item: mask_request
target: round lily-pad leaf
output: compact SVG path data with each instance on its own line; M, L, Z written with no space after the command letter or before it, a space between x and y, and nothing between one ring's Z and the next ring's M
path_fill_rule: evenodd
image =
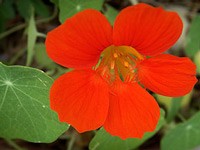
M0 137L10 139L21 139L26 140L32 142L44 142L46 143L55 141L61 134L67 130L69 126L64 123L60 123L56 113L50 109L49 104L49 90L53 80L49 77L43 72L39 70L33 68L20 66L12 66L8 67L0 63L0 117Z

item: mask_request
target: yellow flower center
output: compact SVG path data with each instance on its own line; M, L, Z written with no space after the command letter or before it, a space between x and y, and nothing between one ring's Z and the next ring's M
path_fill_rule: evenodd
M136 64L140 61L144 59L144 57L133 48L129 46L112 46L114 45L107 47L102 53L99 63L96 65L95 70L101 74L101 76L108 80L108 81L112 83L113 82L118 78L122 80L123 81L135 81L136 79L136 73L137 71Z

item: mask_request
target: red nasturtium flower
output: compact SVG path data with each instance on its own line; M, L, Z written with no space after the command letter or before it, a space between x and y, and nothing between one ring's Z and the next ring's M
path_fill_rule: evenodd
M195 76L196 68L189 58L182 58L162 53L171 47L177 40L181 34L182 30L182 22L178 15L174 12L168 12L159 7L155 8L146 4L139 4L137 5L128 7L122 10L117 17L113 27L109 23L105 17L99 12L92 9L88 9L81 12L66 20L62 25L48 33L46 41L46 46L49 57L59 64L66 67L74 68L74 70L59 77L54 83L50 91L50 102L51 108L57 112L59 117L60 121L70 123L77 131L82 132L96 129L103 126L107 132L113 135L121 137L123 139L131 137L134 138L141 138L145 132L154 130L157 124L160 114L160 110L156 100L144 89L146 88L159 94L175 97L184 95L190 92L197 80Z

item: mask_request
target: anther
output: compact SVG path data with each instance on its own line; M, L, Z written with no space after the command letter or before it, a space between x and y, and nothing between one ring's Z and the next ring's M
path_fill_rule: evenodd
M115 65L115 62L113 60L111 63L111 69L114 69Z
M127 69L129 67L129 63L126 61L124 61L124 65Z
M119 57L118 56L117 53L114 53L113 56L115 58Z

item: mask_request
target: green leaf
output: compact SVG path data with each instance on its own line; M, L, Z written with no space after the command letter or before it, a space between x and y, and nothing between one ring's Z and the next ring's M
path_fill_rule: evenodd
M32 4L34 7L36 14L37 14L43 17L49 17L50 16L50 12L47 6L48 5L45 5L43 1L39 0L29 0L33 3Z
M113 136L112 136L108 133L102 128L98 131L97 132L95 136L92 140L89 145L89 149L92 150L127 150L134 149L138 147L155 134L156 134L163 125L165 121L164 118L164 112L165 111L161 110L161 116L159 120L158 124L154 132L149 132L145 133L145 134L142 139L131 138L124 140L120 139L119 137Z
M161 142L161 150L188 150L193 149L198 146L200 146L200 112L197 113L197 114L187 121L178 125L167 133L164 137Z
M198 14L192 21L187 37L186 46L185 51L188 56L193 57L197 52L198 51L200 50L200 32L198 32L200 29L200 15Z
M106 5L106 11L104 11L104 14L112 25L114 24L115 19L119 12L114 8L108 5Z
M44 1L38 0L19 0L16 2L17 8L21 16L27 21L31 16L31 10L32 8L30 7L33 7L36 13L37 14L43 17L47 17L51 15L50 14L48 7L42 2Z
M16 0L17 9L21 17L22 16L27 22L30 18L31 14L31 9L32 5L30 0L18 0L17 2Z
M35 43L36 43L37 33L38 33L37 31L35 22L34 17L34 11L32 10L31 16L29 21L28 30L28 34L27 32L28 36L27 51L28 51L27 56L27 61L26 65L29 66L31 64L33 57L34 51L33 51Z
M39 70L28 67L18 66L12 66L8 67L0 63L0 117L0 137L10 139L21 139L26 140L32 142L52 142L58 138L62 133L68 129L68 125L63 123L59 123L56 113L51 110L49 106L49 90L53 80L49 77L43 72Z
M101 10L104 0L59 0L59 10L60 8L59 19L62 24L66 19L83 10L89 8L98 9L96 10Z
M44 44L45 43L37 43L36 45L35 43L34 49L35 55L35 59L39 66L41 67L45 67L51 69L55 68L57 65L48 57L46 52L46 48Z
M11 0L5 0L2 2L0 2L0 21L1 19L1 18L6 19L11 19L15 17L15 13L13 5L13 2L15 1Z
M3 0L5 1L0 1L0 33L4 31L6 28L5 26L8 20L14 18L15 16L15 12L13 6L13 4L14 0Z
M50 2L54 3L58 8L59 5L59 0L50 0Z

